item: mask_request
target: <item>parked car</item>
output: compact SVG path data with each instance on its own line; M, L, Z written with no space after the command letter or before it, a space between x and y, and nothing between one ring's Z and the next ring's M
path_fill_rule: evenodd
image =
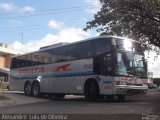
M157 87L157 85L152 83L148 83L148 88L151 89L156 89Z
M4 89L8 89L9 91L9 81L7 80L1 80L0 83L0 88Z

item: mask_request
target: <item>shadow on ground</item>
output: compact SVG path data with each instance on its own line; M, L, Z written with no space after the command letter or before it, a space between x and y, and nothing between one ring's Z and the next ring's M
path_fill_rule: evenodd
M11 98L1 95L0 96L0 100L9 100Z

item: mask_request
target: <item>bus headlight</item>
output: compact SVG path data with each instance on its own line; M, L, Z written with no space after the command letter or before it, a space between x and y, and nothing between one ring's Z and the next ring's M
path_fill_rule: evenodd
M126 85L126 82L124 81L116 81L116 85Z

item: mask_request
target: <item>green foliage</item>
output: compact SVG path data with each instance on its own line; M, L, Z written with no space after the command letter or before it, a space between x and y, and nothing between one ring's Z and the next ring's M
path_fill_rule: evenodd
M83 29L86 30L96 28L97 32L101 32L103 34L111 35L126 36L139 41L143 43L147 43L149 45L153 45L159 47L160 47L160 0L99 0L102 4L101 10L97 12L94 16L94 20L87 22L87 26Z

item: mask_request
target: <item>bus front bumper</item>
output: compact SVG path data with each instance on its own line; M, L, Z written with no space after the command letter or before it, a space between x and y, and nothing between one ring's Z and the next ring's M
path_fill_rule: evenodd
M148 90L148 87L146 86L140 86L126 85L116 85L115 95L116 94L120 94L133 95L141 94L142 95L146 94Z

